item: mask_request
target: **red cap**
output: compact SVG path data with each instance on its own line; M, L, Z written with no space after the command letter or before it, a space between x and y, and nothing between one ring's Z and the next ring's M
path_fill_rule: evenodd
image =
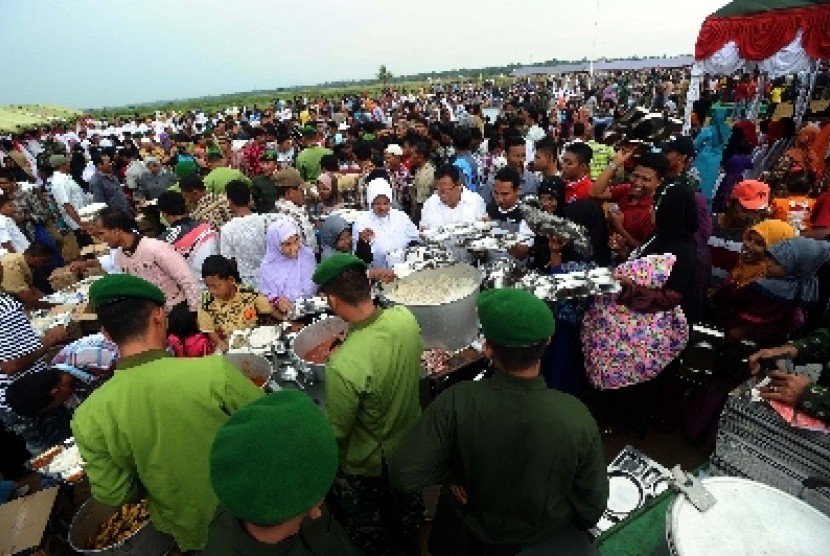
M744 180L735 185L730 198L738 200L743 207L749 210L758 210L763 209L769 206L770 190L769 186L762 182L755 180Z

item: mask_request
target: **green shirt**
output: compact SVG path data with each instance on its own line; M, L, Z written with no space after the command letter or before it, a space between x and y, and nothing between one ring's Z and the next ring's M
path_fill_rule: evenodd
M323 509L323 515L316 519L307 519L303 522L299 533L276 544L268 544L255 540L245 530L241 522L221 507L210 527L208 543L200 556L356 556L363 553L352 545L341 526Z
M172 358L166 351L154 350L122 359L113 377L98 389L77 408L72 421L72 430L84 461L94 498L107 505L116 506L146 497L152 521L156 528L173 536L182 550L200 549L205 545L209 525L216 509L217 501L209 479L209 451L216 433L234 411L263 395L240 371L222 358L213 356L201 358Z
M329 154L333 154L332 150L316 145L306 148L301 151L297 157L296 162L296 167L304 181L314 184L321 173L320 161L323 156Z
M491 379L457 384L440 395L424 412L421 418L404 439L389 466L392 487L407 491L434 484L458 484L466 490L469 504L462 506L452 499L455 509L472 533L484 543L526 545L542 541L556 531L571 524L586 530L597 522L606 506L608 491L607 472L597 425L585 406L574 397L548 388L542 378L522 379L498 371Z
M346 340L329 358L325 373L326 409L338 443L341 468L346 474L381 477L383 460L388 460L394 453L403 436L417 419L420 413L419 394L420 364L422 343L419 326L411 312L402 305L380 310L363 322L351 324Z
M208 192L217 194L224 195L227 184L236 180L241 180L250 186L252 181L239 170L228 167L217 167L210 171L204 178L204 183Z

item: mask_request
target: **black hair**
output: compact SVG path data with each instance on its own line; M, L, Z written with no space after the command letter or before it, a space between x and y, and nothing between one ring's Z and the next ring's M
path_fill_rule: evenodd
M513 347L509 347L500 345L487 340L487 345L492 349L492 358L500 368L507 372L521 371L529 368L540 360L547 346L547 342L543 342L529 346Z
M251 194L250 189L247 183L241 180L232 180L227 185L225 191L227 198L237 207L245 207L249 205L251 200Z
M586 128L584 122L575 122L572 127L572 135L575 137L582 137L585 133Z
M25 250L25 254L36 257L51 257L54 253L54 249L49 245L41 241L33 241Z
M195 311L191 311L186 302L182 302L173 307L168 316L168 334L175 336L184 344L185 339L198 333L197 314Z
M5 167L0 167L0 178L4 178L10 181L14 181L14 176L12 172L12 171Z
M326 154L321 157L320 162L321 169L325 171L332 172L337 172L339 169L339 164L336 155L332 154Z
M191 192L197 190L206 190L206 187L201 176L196 174L182 178L179 182L179 186L182 192Z
M151 312L162 306L153 301L139 298L126 298L96 307L96 314L101 325L108 335L116 344L121 345L144 334L148 327L148 323Z
M454 184L460 184L461 180L461 173L459 168L451 164L443 164L435 171L434 178L435 181L445 177L449 177Z
M593 149L584 142L579 141L571 143L565 147L565 151L575 155L579 163L582 164L589 165L593 157Z
M13 412L24 417L36 418L53 400L51 390L57 387L60 381L62 372L57 369L49 368L37 372L25 374L10 384L6 389L5 395L7 403Z
M661 153L647 152L635 160L637 161L635 165L653 169L660 180L663 180L668 172L669 168L669 164L665 155Z
M413 144L413 151L421 156L425 159L428 159L430 154L430 149L428 144L424 141L420 141Z
M208 277L229 278L233 278L237 283L242 282L236 265L234 261L221 255L211 255L206 257L203 263L201 273L203 279Z
M555 142L549 137L545 137L535 143L535 148L537 152L542 152L556 159L557 147Z
M521 177L515 169L511 167L504 167L497 171L494 177L494 181L506 182L510 182L514 189L519 189L521 182Z
M506 151L513 147L520 146L524 148L525 146L525 140L521 136L515 135L511 135L505 138L505 149Z
M327 294L335 296L344 302L350 305L354 305L371 299L371 285L365 269L356 265L345 269L336 277L331 280L320 288L321 291Z
M160 212L168 214L172 216L179 216L187 214L186 203L184 196L180 192L172 191L165 191L157 198L157 207Z
M116 208L110 207L106 207L98 214L97 218L105 229L113 230L113 229L134 234L138 228L136 223L132 216Z
M471 147L472 139L472 135L468 127L457 127L452 134L453 138L453 145L457 151L468 151Z

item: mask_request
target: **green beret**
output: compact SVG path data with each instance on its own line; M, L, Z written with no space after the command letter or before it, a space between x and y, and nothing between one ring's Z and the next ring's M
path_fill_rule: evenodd
M53 168L57 168L66 163L69 162L69 158L63 154L54 154L49 157L49 165Z
M139 277L127 274L110 274L94 282L89 291L89 296L94 306L98 308L109 303L128 298L148 299L163 306L166 302L165 294L155 285Z
M539 344L549 339L555 331L555 321L551 310L544 302L525 290L510 288L500 288L483 291L477 298L478 315L484 337L492 343L507 347L519 347Z
M312 277L313 282L319 286L323 286L342 273L347 268L355 266L365 269L367 268L366 263L352 254L338 253L327 258L318 265Z
M179 179L193 175L198 174L198 168L194 161L185 160L177 163L174 169L176 175Z
M318 130L316 126L312 125L305 125L301 130L302 135L314 135L318 134Z
M259 161L277 161L278 157L276 151L270 150L265 150L267 151L263 152L259 159Z
M261 525L275 525L304 514L321 501L333 483L338 463L338 450L332 429L323 413L306 394L296 390L283 390L258 399L235 412L217 433L210 452L210 471L212 486L221 504L233 515L239 519Z

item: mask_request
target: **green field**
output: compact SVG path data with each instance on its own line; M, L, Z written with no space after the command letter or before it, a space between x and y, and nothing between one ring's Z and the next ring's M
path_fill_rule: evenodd
M52 122L70 120L82 114L82 111L63 107L47 105L11 105L7 106L0 106L0 132L18 132L44 125L48 125Z

